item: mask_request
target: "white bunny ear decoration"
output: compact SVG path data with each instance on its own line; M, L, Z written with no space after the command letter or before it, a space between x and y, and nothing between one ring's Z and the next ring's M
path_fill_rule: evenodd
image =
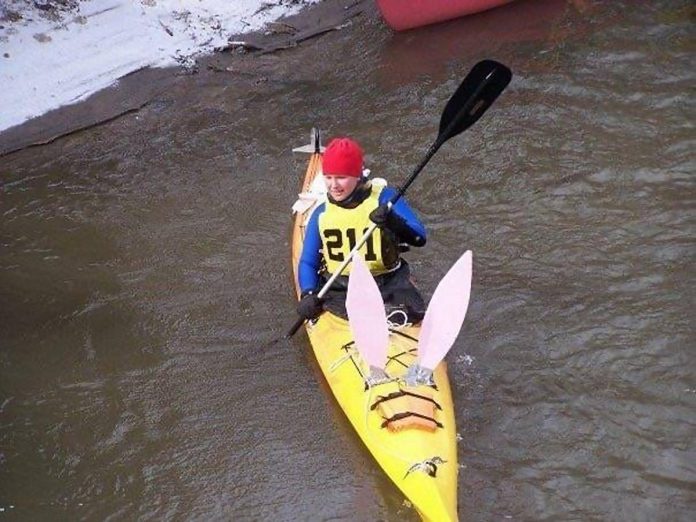
M380 382L387 378L384 370L386 365L389 336L386 314L380 291L367 266L360 255L356 254L353 259L348 285L346 301L346 308L348 315L350 328L359 353L370 368L370 376L367 384Z
M443 359L454 343L461 329L469 305L472 277L472 251L466 251L452 267L438 285L431 299L423 321L418 346L418 358L415 364L410 367L405 380L409 385L432 384L432 372Z
M472 277L472 251L466 251L452 267L438 285L433 295L423 320L418 346L418 357L415 363L410 367L404 379L408 385L432 384L432 373L453 345L461 329L469 305ZM380 291L368 268L360 256L356 255L353 260L347 291L346 306L350 326L355 343L362 358L370 366L370 375L368 385L380 382L387 378L384 370L386 365L389 336L386 314Z

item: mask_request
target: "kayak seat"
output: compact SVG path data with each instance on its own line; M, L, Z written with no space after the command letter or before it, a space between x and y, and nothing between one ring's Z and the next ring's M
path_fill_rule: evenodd
M440 406L433 398L433 393L431 389L425 386L413 387L400 387L396 384L397 389L385 395L379 395L371 407L372 410L377 410L384 420L381 426L395 432L407 429L420 429L432 432L443 425L436 420L436 410L441 410Z

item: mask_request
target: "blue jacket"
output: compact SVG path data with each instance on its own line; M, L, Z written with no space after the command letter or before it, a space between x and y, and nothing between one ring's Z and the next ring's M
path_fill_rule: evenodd
M306 227L302 253L299 263L298 270L299 285L302 293L318 289L320 281L319 271L321 264L323 246L318 223L319 217L324 211L327 203L322 203L313 213ZM426 232L424 227L404 198L400 198L391 211L402 218L415 235L421 237L423 245L426 238ZM397 192L393 187L385 187L380 194L379 205L385 204L396 196Z

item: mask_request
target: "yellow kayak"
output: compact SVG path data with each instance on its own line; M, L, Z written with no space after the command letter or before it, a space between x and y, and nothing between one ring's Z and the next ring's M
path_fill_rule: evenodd
M337 401L358 434L378 463L415 508L425 521L457 521L457 477L458 473L455 420L450 387L445 362L440 363L433 373L434 386L408 386L400 379L415 359L420 325L391 329L386 372L391 379L380 384L367 385L368 369L354 345L348 322L325 311L315 322L305 324L315 357ZM321 177L321 153L310 148L302 151L311 153L299 200L295 205L292 235L292 265L298 299L297 268L302 249L305 226L314 209L325 200Z

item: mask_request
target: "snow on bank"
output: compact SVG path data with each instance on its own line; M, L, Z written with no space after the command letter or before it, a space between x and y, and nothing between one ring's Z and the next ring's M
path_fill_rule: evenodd
M267 23L320 0L39 0L31 2L24 0L1 0L0 5L0 132L55 108L76 102L112 84L120 77L147 66L160 67L186 63L196 56L226 45L230 35L261 29Z

